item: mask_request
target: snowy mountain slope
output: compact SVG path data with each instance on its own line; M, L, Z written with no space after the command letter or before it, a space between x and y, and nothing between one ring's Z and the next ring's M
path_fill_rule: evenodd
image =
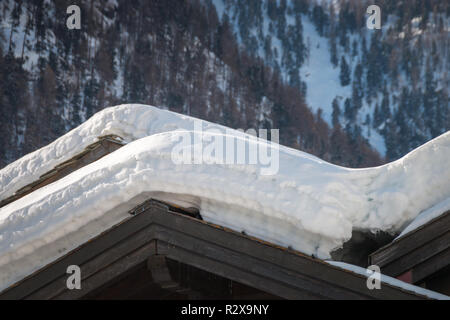
M314 115L305 103L304 93L287 85L285 67L297 60L295 67L306 58L296 54L303 42L297 35L304 35L293 25L294 15L287 15L288 28L293 29L281 40L272 36L273 43L279 50L271 61L279 63L282 72L273 64L249 55L239 44L228 25L219 21L214 7L204 8L211 1L151 1L139 0L134 2L119 0L106 3L84 0L78 1L83 17L82 30L68 30L65 23L67 3L55 0L32 2L13 0L0 1L0 19L6 23L0 30L0 91L0 108L4 111L0 120L0 167L4 166L26 154L48 144L105 107L122 103L140 103L154 105L235 128L280 128L280 139L285 145L311 153L339 165L358 167L378 165L384 162L362 137L350 135L344 128L329 128L319 115ZM264 33L274 28L274 22L264 19ZM283 52L286 44L292 47L288 55ZM315 29L309 24L305 13L305 28ZM335 88L328 86L326 92L334 92ZM326 37L321 37L320 42L326 42ZM317 55L314 51L309 61ZM312 86L306 93L314 92Z
M254 2L231 0L212 0L221 18L230 22L241 45L249 52L260 57L275 69L280 71L286 81L304 91L307 104L315 112L320 109L327 123L334 126L333 112L340 125L353 134L361 134L381 154L389 159L396 159L432 138L450 129L448 90L449 84L448 46L450 38L450 21L444 2L432 9L429 3L414 1L408 4L402 1L382 4L382 22L380 31L366 28L366 8L372 3L368 1L349 1L345 0L329 1L266 1ZM347 73L345 83L341 78L344 68Z
M25 178L29 168L60 160L52 160L52 156L69 157L63 153L72 149L74 153L78 141L81 146L95 140L97 134L117 134L132 142L115 152L79 170L0 209L0 287L4 287L60 256L127 217L127 210L150 197L185 201L189 199L198 206L204 219L272 242L323 258L329 258L331 251L339 247L350 238L354 229L372 231L382 230L397 233L421 212L450 197L450 168L446 165L450 152L450 131L415 150L401 159L383 166L365 169L349 169L330 164L306 153L261 140L234 130L225 131L224 127L206 123L201 132L192 128L194 119L143 105L123 105L104 110L54 143L17 161L1 171L3 194L7 194L5 185L18 185L19 181L10 179L13 172ZM172 151L187 134L194 143L183 146L188 149L225 136L245 143L248 149L269 149L271 155L279 154L279 172L274 175L261 175L262 165L220 165L215 154L206 154L209 164L175 164Z

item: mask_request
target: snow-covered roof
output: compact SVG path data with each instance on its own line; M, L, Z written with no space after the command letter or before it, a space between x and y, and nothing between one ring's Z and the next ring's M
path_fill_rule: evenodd
M200 208L203 219L284 246L323 258L330 258L330 252L349 240L353 229L374 231L379 230L399 232L421 212L450 197L450 169L447 164L450 153L450 131L415 150L399 160L380 167L364 169L350 169L333 165L303 152L258 139L245 133L202 121L202 131L198 131L198 119L143 105L122 105L101 111L86 122L49 145L14 162L0 171L0 197L3 199L60 163L80 152L100 136L112 134L122 137L127 145L97 161L0 209L0 290L68 252L126 218L128 210L148 198L167 199L189 202ZM247 151L253 148L267 148L272 155L279 154L279 171L272 175L261 174L262 165L221 164L214 153L202 164L178 164L173 161L173 150L188 135L193 145L209 143L217 138L224 137L244 143Z
M94 115L87 121L43 148L30 153L8 165L0 170L0 200L5 199L21 188L36 180L59 164L70 159L84 150L88 146L97 141L98 137L110 135L122 137L125 143L129 142L158 133L182 129L193 130L194 124L198 119L150 106L136 105L122 105L114 107L106 108ZM223 126L203 121L204 129L216 128L224 130ZM238 135L242 133L235 131Z
M448 211L450 211L450 197L443 201L420 213L400 234L396 239L396 240L414 231L433 220L441 216Z
M387 284L409 291L425 296L432 299L443 300L450 300L450 297L421 287L410 284L383 274L379 274L380 286L383 286L383 284ZM353 272L366 277L375 275L367 269L347 263L335 261L325 261L328 263L336 267Z

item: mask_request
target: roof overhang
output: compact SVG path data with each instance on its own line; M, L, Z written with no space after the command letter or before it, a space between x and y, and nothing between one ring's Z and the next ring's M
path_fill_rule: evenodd
M132 268L157 256L163 256L286 299L424 299L424 296L384 283L380 290L369 290L366 284L367 278L363 276L331 265L321 260L310 257L296 251L288 249L173 211L169 207L155 200L149 200L133 210L129 218L62 257L56 261L46 266L0 293L0 299L78 299L86 296ZM68 265L77 265L81 268L82 286L81 290L69 290L65 284L68 276L66 272Z
M418 283L430 276L450 266L450 210L418 228L397 239L391 243L381 248L369 256L371 264L378 265L381 269L382 273L394 277L407 278L410 283Z

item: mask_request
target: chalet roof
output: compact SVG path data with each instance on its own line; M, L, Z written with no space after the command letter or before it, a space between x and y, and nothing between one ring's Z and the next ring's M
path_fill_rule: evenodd
M293 250L230 230L214 224L186 217L185 213L200 218L197 212L169 207L154 200L145 203L134 210L134 217L128 217L126 213L132 203L141 203L145 194L141 194L122 205L127 209L106 221L93 221L87 224L91 233L85 229L70 243L63 229L56 235L61 242L52 247L51 254L45 245L38 248L42 251L33 250L34 257L47 254L41 261L18 274L14 266L23 268L25 260L33 260L30 253L10 262L4 259L2 268L10 270L15 280L7 279L3 286L15 283L0 294L0 298L50 298L87 297L112 279L110 272L114 274L128 271L136 263L151 262L153 256L160 256L194 267L234 280L283 298L381 298L385 299L424 298L422 294L387 283L381 291L368 290L363 276ZM412 283L416 283L449 266L449 220L448 213L443 215L389 244L371 255L370 263L379 265L383 273L397 277L407 272L414 274ZM100 136L99 141L87 146L82 152L60 163L53 159L55 167L2 201L0 207L5 206L40 188L58 180L92 162L101 163L100 158L122 147L124 140L116 135ZM392 238L369 239L363 234L360 240L346 243L340 255L347 258L355 248L360 252L355 261L367 260L367 255ZM65 267L69 262L83 266L87 287L81 291L66 291L65 286ZM253 231L257 229L261 233L260 227L268 224L266 216L259 217L257 228L252 216ZM153 127L147 123L143 127L143 135L164 126L164 121ZM367 174L374 178L379 175L369 168L367 172L353 171L354 178ZM33 239L25 238L24 243L30 246L19 253L28 252L35 247ZM291 181L282 181L280 192L292 187ZM283 236L290 241L292 233L305 243L305 237L299 236L297 231ZM142 158L152 152L145 151L138 156L131 154L130 159ZM403 167L398 163L385 169L401 171ZM237 219L243 212L236 210L227 212ZM185 119L178 115L174 123L185 125ZM83 143L91 141L98 130L96 126L92 133ZM423 150L414 155L424 162ZM14 235L20 234L22 230L13 228L10 234ZM93 240L86 241L101 231L105 231ZM121 199L120 191L115 190L115 198ZM110 229L104 229L119 221L123 221ZM335 260L350 261L335 255ZM15 257L15 253L6 250L7 255ZM70 144L68 139L63 143L66 149ZM283 149L288 157L292 155L288 149ZM66 210L66 217L71 217L72 211ZM30 276L22 278L38 268L41 268ZM286 209L288 220L294 218ZM444 144L448 141L441 137L439 143ZM130 191L137 186L129 182ZM285 229L279 228L277 235L282 234ZM164 183L158 187L168 185L166 180L160 180ZM165 114L150 108L160 116ZM218 213L210 210L209 215L213 216ZM136 242L144 249L135 248ZM123 107L118 111L125 112L127 108ZM130 262L128 256L137 258ZM49 205L45 212L53 210ZM232 224L240 231L240 225ZM338 223L343 222L333 215ZM39 156L33 158L37 164ZM159 119L147 114L148 118ZM284 179L292 176L285 174ZM432 142L427 148L433 148ZM124 150L133 150L125 146ZM42 191L39 196L46 196ZM13 227L18 224L12 221Z
M450 266L450 211L447 211L432 220L381 248L370 255L370 263L380 266L384 273L394 277L402 277L412 283L419 283L431 275L436 273Z
M133 210L129 218L88 242L7 289L0 294L0 299L72 299L81 298L100 288L119 275L136 266L147 261L150 263L155 256L163 256L233 280L283 298L297 299L422 299L427 297L417 293L383 283L380 290L368 290L366 283L366 277L331 265L319 259L313 258L296 251L280 247L216 225L172 211L170 207L154 200L149 200ZM79 265L82 271L82 290L68 290L66 284L67 275L66 270L68 265Z
M124 105L102 110L84 123L47 146L29 154L0 170L0 200L9 196L18 189L37 182L60 161L65 161L104 134L115 134L121 136L124 142L130 142L124 150L128 152L122 157L122 152L114 153L114 157L108 157L111 161L95 161L101 167L89 166L96 174L84 168L77 170L78 175L71 175L71 185L56 182L46 187L48 197L38 189L33 194L39 199L27 197L11 205L0 208L0 217L9 217L0 221L0 227L4 233L9 233L8 241L0 241L0 249L24 245L25 241L32 241L27 230L40 227L32 217L39 215L42 226L46 225L57 205L66 218L79 209L70 200L96 194L106 198L108 185L115 194L110 199L116 205L127 202L118 200L122 195L133 194L133 190L141 189L145 192L158 192L165 188L176 194L186 194L199 198L215 198L208 203L215 206L212 211L202 207L204 219L237 229L241 228L250 234L324 258L329 258L331 253L352 238L354 230L398 232L421 211L450 195L449 183L450 171L446 165L450 143L450 132L430 141L399 160L376 168L352 169L333 165L306 153L279 145L270 150L279 152L279 172L274 176L264 176L258 172L264 165L221 165L217 163L193 168L166 160L179 145L170 144L187 131L194 136L194 146L196 138L222 137L230 130L226 137L248 139L248 147L258 148L264 144L247 134L190 117L149 106L137 105ZM219 129L220 133L199 134L196 123L205 129ZM82 205L95 204L105 207L109 202L91 198ZM116 179L120 171L128 172L129 179ZM430 186L434 192L421 192L425 186ZM90 188L82 187L82 181L90 183ZM30 223L23 225L22 216ZM242 221L244 215L251 218ZM78 194L71 194L76 188ZM160 178L156 183L155 174ZM108 175L102 180L98 177Z

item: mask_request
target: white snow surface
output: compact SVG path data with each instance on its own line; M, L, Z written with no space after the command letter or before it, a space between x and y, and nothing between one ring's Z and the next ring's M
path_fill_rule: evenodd
M420 295L425 296L432 299L443 300L450 300L450 297L418 286L412 285L403 281L381 274L380 273L381 288L383 288L383 283L403 289L409 291L414 292ZM373 274L370 272L367 269L354 265L342 262L334 261L325 261L328 263L339 268L350 271L363 276L367 277Z
M194 122L199 120L191 117L145 105L122 105L114 107L107 108L95 114L87 121L50 144L17 160L0 170L0 200L5 199L19 189L35 181L42 175L53 169L57 165L72 158L98 139L98 137L108 135L118 135L127 143L153 134L180 129L194 130ZM202 122L205 130L215 128L224 131L225 127L205 121Z
M364 169L352 169L336 166L303 152L268 142L207 122L203 122L203 132L194 131L196 119L153 107L141 105L122 105L103 110L81 125L49 145L14 162L0 171L1 198L4 198L49 170L80 152L100 136L110 134L121 136L129 144L99 160L0 209L0 291L8 286L127 218L129 209L151 197L158 199L189 202L198 207L204 220L255 236L265 240L325 259L330 258L330 252L349 240L353 229L363 230L399 232L421 212L450 197L450 168L447 163L450 153L450 131L420 147L397 161L379 167ZM172 159L172 152L186 134L190 135L194 144L205 144L224 135L244 142L248 148L268 148L272 155L279 153L279 172L274 175L261 175L261 165L227 165L214 162L214 154L209 156L209 164L176 164Z

